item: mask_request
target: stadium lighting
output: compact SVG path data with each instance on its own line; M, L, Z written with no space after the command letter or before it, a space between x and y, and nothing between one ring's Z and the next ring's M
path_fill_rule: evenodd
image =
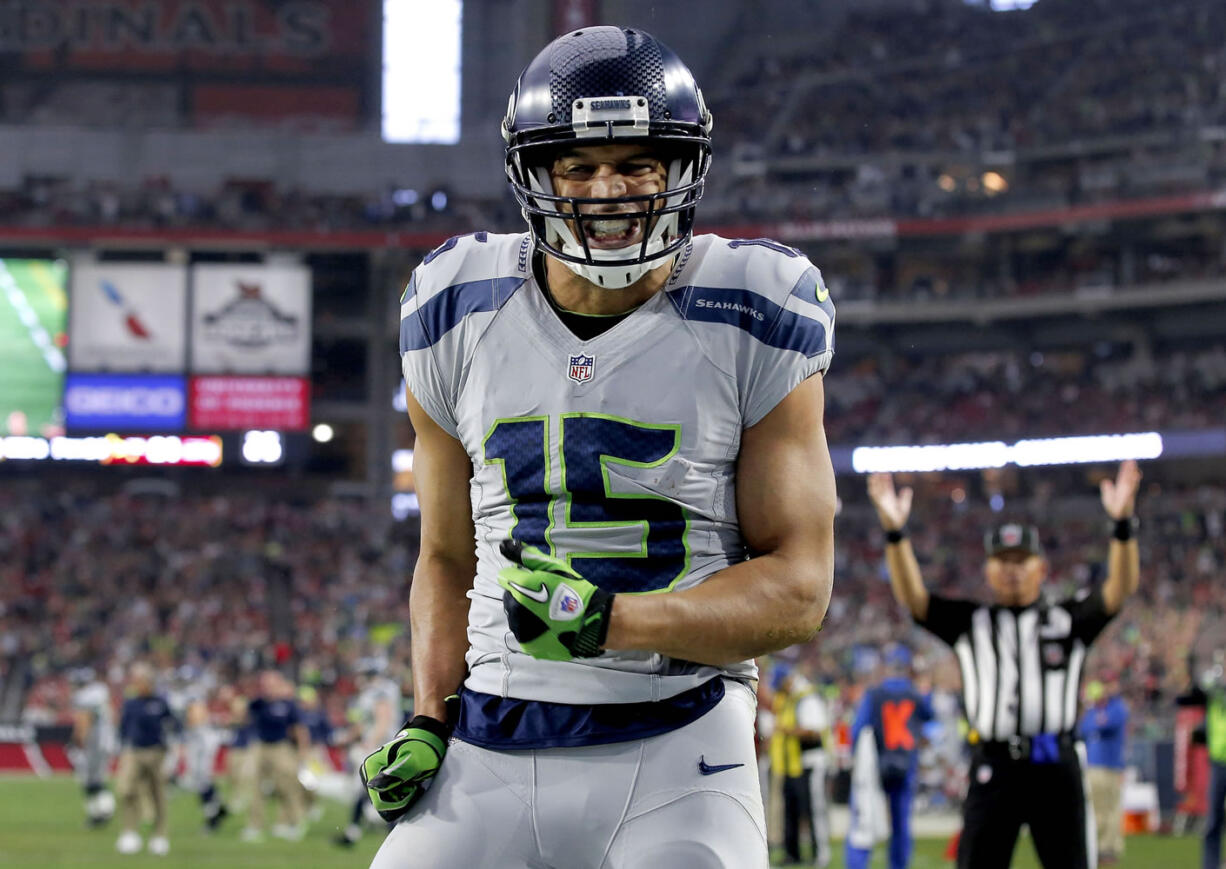
M40 437L18 436L0 437L0 458L11 460L44 460L50 457L51 453L50 443L45 439Z
M1155 431L1146 433L1020 440L1014 445L1012 461L1023 467L1048 465L1122 461L1130 459L1154 459L1163 453L1163 443L1161 435Z
M1009 188L1009 184L1006 178L998 172L992 171L986 171L981 177L981 181L984 191L990 195L995 195L1006 192Z
M409 493L398 493L393 495L391 501L391 506L393 518L398 521L402 521L412 515L418 515L420 511L417 493L413 492Z
M392 203L398 207L410 207L416 204L419 199L419 195L416 190L409 188L402 188L394 191L392 195Z
M409 144L456 144L460 140L462 0L383 0L382 134L385 142Z
M333 439L335 432L331 425L324 423L319 423L312 428L312 436L315 441L319 443L328 443Z
M109 434L95 437L75 437L59 436L49 439L38 437L0 437L0 460L29 461L77 461L94 462L106 465L163 465L218 467L222 462L222 442L219 436L125 436Z
M410 449L396 449L392 455L392 468L394 473L400 473L414 470L413 469L414 450Z
M926 472L999 468L1009 463L1009 446L1003 442L995 442L936 445L875 447L857 447L852 454L853 469L859 473L890 472Z
M891 472L933 472L998 468L1011 464L1027 467L1153 459L1163 454L1163 438L1159 432L1137 433L1019 440L1012 446L999 441L981 443L872 447L857 447L852 452L852 469L858 473Z
M284 453L281 433L276 431L260 431L252 430L244 433L242 444L242 454L243 460L251 464L276 464L282 460Z

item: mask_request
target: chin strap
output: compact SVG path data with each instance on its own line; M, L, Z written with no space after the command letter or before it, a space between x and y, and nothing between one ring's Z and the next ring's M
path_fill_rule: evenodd
M664 260L650 260L627 266L603 266L560 260L571 270L600 287L608 289L623 289L633 284L646 273L662 264ZM622 253L619 249L609 253ZM566 246L563 250L570 253Z

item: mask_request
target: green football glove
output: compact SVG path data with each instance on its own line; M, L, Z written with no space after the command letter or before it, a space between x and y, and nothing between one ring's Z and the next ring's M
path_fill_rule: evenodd
M536 548L508 538L501 543L501 553L515 564L500 571L497 578L504 591L504 607L511 630L525 652L536 658L554 660L569 660L575 657L592 657L600 654L607 635L614 596L586 580L563 560L547 555Z
M410 720L394 738L364 759L360 769L360 776L371 800L381 818L390 823L404 814L420 798L439 769L447 748L448 726L431 717L420 715Z

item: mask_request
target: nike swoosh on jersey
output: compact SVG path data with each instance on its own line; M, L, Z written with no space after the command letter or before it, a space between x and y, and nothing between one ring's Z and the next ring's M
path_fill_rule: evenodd
M825 287L819 279L816 286L815 293L816 298L819 303L825 302L829 296L828 288Z
M508 581L508 585L514 590L526 597L537 602L542 603L546 602L549 597L548 590L544 584L534 591L523 587L514 582Z
M705 762L705 756L701 756L698 765L700 774L705 775L709 775L744 766L744 763L739 763L715 765L710 765Z

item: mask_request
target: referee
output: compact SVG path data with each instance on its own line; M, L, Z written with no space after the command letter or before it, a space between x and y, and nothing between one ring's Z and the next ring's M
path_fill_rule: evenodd
M1083 787L1084 747L1075 741L1080 679L1087 649L1137 587L1140 565L1132 515L1141 474L1134 461L1121 464L1115 481L1102 481L1102 503L1114 524L1105 583L1089 592L1052 604L1040 599L1040 587L1047 572L1036 528L1006 523L987 534L985 577L996 601L990 605L929 594L904 529L914 493L908 488L896 493L890 474L871 475L868 491L887 535L886 559L895 598L910 610L916 622L953 647L961 667L965 707L971 730L972 760L957 861L959 869L1002 869L1009 866L1021 824L1027 824L1044 869L1091 869L1096 863L1093 819Z

